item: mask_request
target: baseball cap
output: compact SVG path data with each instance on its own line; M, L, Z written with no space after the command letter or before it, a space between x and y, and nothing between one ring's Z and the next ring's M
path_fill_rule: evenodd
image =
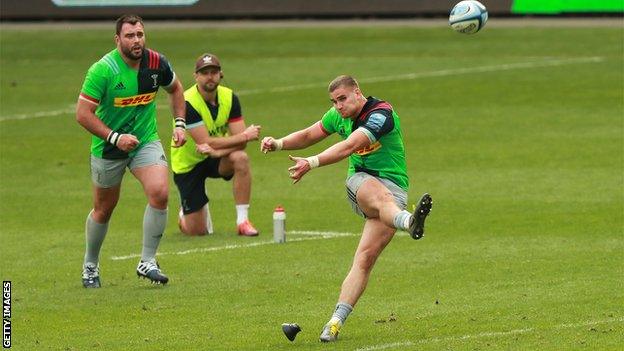
M197 72L204 68L209 67L216 67L220 69L221 67L219 59L215 55L207 53L204 53L197 59L195 67L195 72Z

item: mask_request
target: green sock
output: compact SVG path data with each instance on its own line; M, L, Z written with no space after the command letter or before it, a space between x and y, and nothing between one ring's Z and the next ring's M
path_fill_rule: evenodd
M141 261L148 261L155 258L157 249L165 229L167 221L167 209L162 210L151 207L148 203L145 210L143 222L143 247L141 257Z

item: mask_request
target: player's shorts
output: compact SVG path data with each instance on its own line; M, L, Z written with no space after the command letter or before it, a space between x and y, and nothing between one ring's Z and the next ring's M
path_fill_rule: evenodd
M346 181L346 188L349 201L355 213L364 218L367 218L363 211L357 204L356 195L361 185L367 180L372 178L376 179L380 182L390 191L394 198L395 202L400 209L403 210L407 207L407 192L403 189L388 179L377 177L364 172L357 172L350 176Z
M148 143L140 147L134 156L126 159L104 159L91 155L91 175L94 185L100 188L110 188L119 185L122 181L126 167L131 170L142 167L154 165L162 165L168 168L168 164L161 142L157 140Z
M192 170L186 173L176 174L173 177L180 194L182 210L185 215L195 212L201 209L207 204L209 200L205 190L205 180L208 178L221 178L227 181L231 180L234 175L223 176L219 174L218 170L221 158L207 158L194 166Z

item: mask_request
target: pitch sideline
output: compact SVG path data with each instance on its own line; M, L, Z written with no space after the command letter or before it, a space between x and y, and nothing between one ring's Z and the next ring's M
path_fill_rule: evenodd
M423 78L439 77L456 75L488 72L505 71L519 69L547 67L560 66L570 64L593 63L599 63L604 61L604 57L595 56L591 57L581 57L566 59L553 59L538 61L531 61L505 64L441 70L425 72L373 77L359 79L359 83L372 83L403 80L413 80ZM241 90L236 93L241 96L257 94L287 92L326 87L327 83L313 83L270 88L260 89ZM6 116L0 116L0 122L15 120L22 120L36 118L57 116L71 113L74 109L73 105L69 105L73 107L62 109L36 112L31 114L22 114ZM157 109L169 109L168 105L159 104Z

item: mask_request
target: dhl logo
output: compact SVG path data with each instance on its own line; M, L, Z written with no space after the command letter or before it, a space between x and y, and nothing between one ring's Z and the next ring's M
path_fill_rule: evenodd
M114 107L128 107L140 105L145 105L151 102L155 99L156 92L148 93L128 97L120 98L114 98Z
M363 156L374 152L381 148L382 144L378 141L376 141L376 142L366 147L359 150L355 151L355 154L360 155L358 156Z

